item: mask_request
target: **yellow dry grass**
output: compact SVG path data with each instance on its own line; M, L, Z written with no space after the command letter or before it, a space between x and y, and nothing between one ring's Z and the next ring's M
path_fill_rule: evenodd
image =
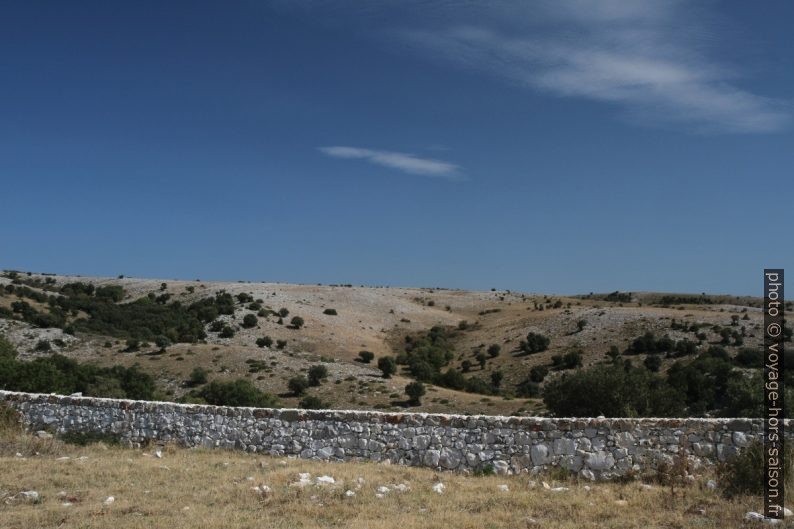
M155 457L156 446L138 450L96 444L82 447L41 439L5 427L0 434L0 528L170 528L175 529L222 528L357 528L366 529L471 528L634 528L739 527L745 511L761 509L761 497L744 497L727 500L698 483L672 497L669 489L654 484L649 490L639 482L590 484L589 492L582 481L555 482L549 477L509 476L473 477L424 469L366 463L333 463L269 457L228 451L185 449L169 446L162 449L162 458ZM293 486L301 472L311 473L313 484L302 487ZM36 502L22 500L20 491L36 490L41 498ZM333 476L335 485L314 485L315 476ZM554 492L541 486L544 479L554 486L568 486L568 491ZM265 484L273 490L268 494L259 494L253 487ZM433 491L432 486L440 481L446 486L442 495ZM392 489L380 498L376 496L383 485ZM401 493L392 487L403 483L410 489ZM109 495L116 499L108 506L102 504ZM345 491L353 490L356 496L346 497ZM510 491L499 490L504 483Z

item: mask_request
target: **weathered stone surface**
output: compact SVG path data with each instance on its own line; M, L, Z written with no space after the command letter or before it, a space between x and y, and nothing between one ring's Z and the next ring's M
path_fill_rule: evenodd
M0 391L0 402L19 411L30 430L45 438L50 433L114 433L128 446L138 446L149 440L179 443L183 445L242 449L250 452L315 459L384 461L458 471L475 471L490 463L498 474L525 472L536 473L557 465L577 473L585 479L607 478L654 467L663 461L670 462L682 447L697 467L728 458L762 435L762 419L656 419L560 418L469 416L334 410L330 411L262 409L105 399L76 396L47 395ZM794 435L793 423L786 421L784 430L788 439Z

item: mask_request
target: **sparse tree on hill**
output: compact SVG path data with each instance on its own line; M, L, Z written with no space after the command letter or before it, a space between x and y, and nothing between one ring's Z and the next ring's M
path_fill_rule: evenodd
M296 396L300 396L304 394L306 390L309 386L309 380L304 376L295 376L288 381L288 389Z
M413 406L417 406L421 404L421 397L426 393L425 386L420 382L412 382L405 386L405 392L409 398L409 404Z
M328 374L327 368L323 365L318 364L310 367L308 371L308 381L310 386L319 386L322 382L323 379L327 378Z
M396 371L396 362L394 358L390 356L379 357L378 363L378 367L382 372L384 378L390 378Z

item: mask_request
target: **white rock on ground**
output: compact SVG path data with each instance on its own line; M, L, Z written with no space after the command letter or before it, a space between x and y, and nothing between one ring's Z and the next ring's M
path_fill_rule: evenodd
M445 485L444 484L439 482L433 485L432 488L433 491L439 494L443 493L445 489Z
M507 484L501 484L498 486L498 490L501 492L509 492L509 488Z
M390 490L389 487L385 486L380 486L375 490L379 493L382 494L386 494L391 491Z
M33 501L38 500L39 496L39 492L32 490L28 490L30 491L24 491L20 492L20 496L25 499L31 501Z
M709 479L706 483L706 488L710 490L714 490L717 488L717 484L715 480L711 479Z
M108 496L102 503L104 506L108 506L112 504L115 500L116 499L112 496Z
M352 497L356 495L356 493L355 492L351 490L347 490L345 493L345 496L348 497Z
M335 484L335 480L333 477L325 475L326 476L320 476L315 479L316 484L319 485Z

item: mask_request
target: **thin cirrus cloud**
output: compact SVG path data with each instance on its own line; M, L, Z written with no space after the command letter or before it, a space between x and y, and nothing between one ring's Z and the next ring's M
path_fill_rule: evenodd
M536 0L528 3L511 0L469 0L465 2L440 2L436 0L372 0L365 3L349 0L328 3L321 0L274 0L278 6L315 15L326 24L340 25L380 42L400 53L413 53L418 57L500 79L539 94L606 104L635 124L672 127L682 130L711 133L770 133L788 128L792 112L792 101L766 97L757 91L764 81L764 72L753 69L754 87L742 86L741 81L750 77L747 67L735 63L737 40L709 5L678 0Z
M738 87L733 83L742 73L708 58L704 50L717 40L715 32L688 20L693 13L684 11L677 2L656 0L632 1L559 0L534 4L532 12L515 10L515 5L503 6L501 15L481 23L449 25L433 28L405 28L393 31L392 36L415 47L418 52L458 67L494 76L535 91L568 98L577 98L611 104L635 121L655 125L673 125L709 133L763 133L779 131L789 125L791 102L769 98ZM526 22L504 22L507 18Z
M375 164L411 174L445 178L452 180L461 180L460 167L451 163L435 159L421 158L411 154L391 151L345 146L325 146L318 149L323 153L334 158L362 160Z

